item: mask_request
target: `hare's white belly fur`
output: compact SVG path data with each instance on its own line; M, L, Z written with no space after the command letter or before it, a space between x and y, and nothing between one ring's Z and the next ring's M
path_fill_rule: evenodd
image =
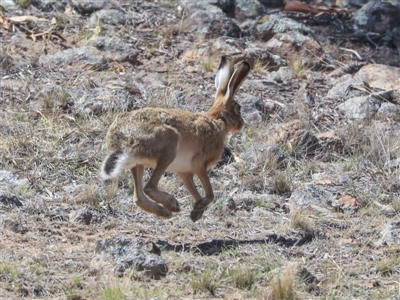
M175 158L171 164L167 167L166 171L171 172L177 173L182 172L189 172L193 170L193 158L195 154L193 151L186 149L179 149ZM136 157L131 154L124 164L124 169L130 169L138 165L143 165L146 167L155 168L157 164L157 160L148 158Z

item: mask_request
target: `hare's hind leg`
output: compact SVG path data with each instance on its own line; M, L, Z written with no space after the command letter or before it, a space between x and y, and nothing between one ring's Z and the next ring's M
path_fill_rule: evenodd
M179 204L175 197L165 192L158 189L158 185L159 181L169 165L171 164L175 157L176 152L172 157L165 156L158 161L156 166L154 169L151 177L145 186L144 191L150 198L157 202L161 204L171 212L179 212L180 210Z
M177 130L165 124L156 134L155 137L158 145L153 145L153 150L157 150L155 157L157 157L157 163L149 180L144 188L144 192L153 200L161 204L171 212L180 212L179 204L175 197L163 191L159 191L158 185L159 181L169 165L173 162L177 154L179 146L179 134Z
M142 181L144 169L144 165L137 165L131 169L132 174L134 178L134 193L133 198L138 207L139 207L145 211L156 215L162 217L170 217L171 213L168 209L152 201L147 198L143 191L143 186Z

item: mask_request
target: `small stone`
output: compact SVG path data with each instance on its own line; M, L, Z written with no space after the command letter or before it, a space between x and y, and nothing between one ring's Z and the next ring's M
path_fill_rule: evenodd
M92 89L86 90L82 96L74 103L73 109L76 114L87 114L100 115L107 111L118 111L122 112L131 111L137 107L139 100L133 95L128 91L121 89L110 89L101 87L97 87Z
M19 9L19 6L14 2L16 1L10 0L0 0L0 6L4 8L5 10L10 11L14 11Z
M323 189L317 186L313 185L306 185L295 189L292 193L289 201L290 211L297 210L302 211L304 210L313 213L322 213L327 215L331 215L332 204L335 200L335 195L330 192Z
M57 11L61 12L65 11L65 9L67 5L66 1L54 0L33 0L31 3L31 5L44 12L48 12Z
M339 100L346 100L351 98L363 96L368 96L363 90L367 91L372 88L360 78L347 78L347 76L342 76L336 83L328 92L326 97ZM358 86L360 88L354 88Z
M255 18L262 15L266 14L267 10L266 9L259 1L255 0L236 0L235 3L236 4L235 9L235 18L240 21L250 18Z
M26 227L25 227L20 223L16 221L14 221L10 219L5 219L3 223L4 228L9 230L15 233L19 233L23 234L27 232L28 231Z
M378 111L377 112L377 118L378 118L384 121L393 121L400 122L400 105L398 105L388 102L383 102Z
M355 79L359 79L368 83L372 87L386 90L391 89L400 89L400 68L396 67L379 64L371 64L362 67L354 76ZM400 22L400 18L397 18Z
M267 21L259 25L255 26L255 36L263 41L267 41L271 39L276 33L294 32L307 35L314 31L303 24L289 18L283 17L280 15L271 15Z
M99 19L100 20L101 20L106 24L117 26L118 25L122 25L126 23L126 17L125 13L119 10L115 9L103 9L98 11L93 14L90 20L90 23L95 26L97 25Z
M337 107L339 111L343 113L347 118L352 119L366 119L374 117L380 106L381 102L373 98L368 97L364 96L355 97L348 100L341 104Z
M0 204L2 204L8 206L19 207L23 206L22 201L22 199L18 196L9 192L2 190L0 190Z
M366 32L384 33L392 30L393 28L400 27L400 6L388 2L380 1L370 1L361 8L354 13L353 17L355 25Z
M398 244L400 241L400 222L396 222L388 224L384 227L380 234L381 238L376 242L377 246L390 245Z
M116 272L122 273L126 270L132 267L139 271L143 271L147 275L155 279L160 279L161 277L165 277L168 271L168 267L164 259L159 255L150 252L146 250L146 243L140 239L136 239L131 242L124 238L118 238L114 240L99 241L96 249L96 253L110 250L111 249L110 253L116 263L114 268Z
M83 14L90 14L103 8L105 1L103 0L71 0L71 5L78 13Z
M103 219L103 215L96 211L87 207L82 207L84 208L79 209L76 211L71 212L69 218L72 222L81 223L85 225L89 225L92 223L99 222Z

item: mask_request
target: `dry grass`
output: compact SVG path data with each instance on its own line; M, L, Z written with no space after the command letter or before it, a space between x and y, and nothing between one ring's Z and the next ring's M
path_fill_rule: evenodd
M194 293L195 294L199 292L208 292L212 295L215 296L216 291L221 285L221 279L222 275L217 266L209 266L200 274L194 274L191 281L190 285Z
M268 70L268 66L269 66L268 62L266 63L261 60L262 59L257 58L254 63L253 72L259 74L263 73Z
M232 268L227 270L226 273L227 278L230 280L234 287L241 289L245 289L250 290L253 288L256 283L259 276L258 272L255 271L247 268L237 267L236 268Z
M314 224L304 212L294 211L291 212L290 226L295 229L300 229L306 233L309 234L313 235L314 233Z
M296 299L296 295L294 285L294 276L293 272L291 268L286 268L278 277L269 284L269 289L268 294L266 299L271 300L291 300Z
M204 57L200 63L204 72L214 72L217 67L218 67L215 57Z
M16 0L15 2L23 9L29 8L27 7L31 4L32 0Z
M193 44L191 35L179 29L179 38L172 34L164 36L162 30L156 31L174 11L152 13L153 1L145 11L150 31L136 31L129 22L119 32L102 23L94 24L92 30L82 16L73 20L75 14L57 18L57 28L78 45L82 45L95 34L120 35L140 51L139 61L144 64L136 67L122 61L121 67L100 72L86 69L83 64L48 70L26 59L42 54L28 54L16 47L0 49L0 53L12 59L6 68L0 68L0 104L0 170L11 172L22 184L0 179L0 189L14 193L23 199L23 207L14 207L0 203L0 289L5 299L35 298L44 299L234 299L391 299L397 295L400 276L397 244L376 245L383 227L397 221L400 211L399 166L389 167L388 163L400 157L398 131L390 132L377 120L351 121L336 118L336 104L316 97L316 108L302 104L297 88L301 79L293 79L293 86L264 85L260 88L245 84L236 97L245 103L246 94L262 98L269 97L287 106L259 124L247 125L240 134L230 136L227 142L238 160L212 171L211 179L217 198L199 222L193 223L189 217L192 199L176 175L167 174L160 180L160 188L176 196L181 205L182 212L167 220L156 218L138 209L132 201L131 174L127 173L114 182L102 183L98 177L100 164L105 154L104 141L106 130L119 112L104 112L99 115L76 114L61 106L68 101L77 102L83 92L95 87L123 82L119 88L137 93L137 107L149 106L183 108L193 111L204 111L208 104L194 104L184 102L188 92L211 99L215 92L212 74L218 66L215 56L202 61L182 62L179 55ZM110 257L95 252L97 242L118 236L131 240L138 237L151 241L161 240L177 245L189 244L193 246L213 240L235 241L239 244L209 256L187 251L178 252L163 250L161 254L168 264L169 272L165 278L155 280L132 268L121 276L113 272L114 262ZM298 118L313 133L334 130L344 143L344 150L333 151L332 159L325 161L318 157L297 159L283 145L279 145L287 157L281 165L263 154L274 124L285 122ZM288 212L287 202L293 190L305 184L317 184L335 194L349 194L362 204L362 209L353 213L331 210L327 214L299 211ZM319 233L310 243L300 246L288 247L278 243L265 244L265 238L272 233L282 237L296 239L303 234L315 232ZM87 225L73 221L69 216L84 206L93 207L102 217L99 222ZM295 277L300 267L306 267L320 282L312 288ZM140 71L158 74L165 84L160 88L142 84ZM50 53L62 50L49 40L32 42L27 38L25 48L41 47ZM260 84L267 67L257 60L251 78ZM293 72L300 77L307 71L300 58L295 58L289 62ZM315 88L315 94L325 95L329 82L321 81ZM2 30L4 45L10 44L15 32ZM318 172L330 178L322 183L315 183L313 177ZM54 86L45 93L39 93L47 84ZM135 92L136 83L143 86L143 91ZM144 17L132 9L131 16L137 16ZM315 118L322 110L324 118Z
M288 62L288 66L293 72L296 76L297 77L302 77L305 73L307 71L307 67L304 65L302 57L298 57L294 56L290 58Z

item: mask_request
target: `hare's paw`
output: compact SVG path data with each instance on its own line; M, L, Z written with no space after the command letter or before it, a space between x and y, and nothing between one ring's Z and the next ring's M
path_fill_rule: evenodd
M166 198L167 201L164 203L163 204L169 211L174 212L180 212L180 206L178 202L174 196L170 195L169 194Z
M164 218L168 218L172 217L172 215L171 211L164 207L160 205L157 205L157 207L154 211L153 213L158 216Z
M153 188L145 188L145 193L154 201L162 205L171 212L179 212L180 210L179 204L175 197L163 191Z
M166 208L165 207L154 202L145 197L141 197L137 199L136 198L135 202L139 208L140 207L143 210L149 213L151 213L159 217L168 218L172 216L172 215L171 211Z
M204 212L204 210L192 210L190 216L191 220L194 222L195 222L201 218Z

